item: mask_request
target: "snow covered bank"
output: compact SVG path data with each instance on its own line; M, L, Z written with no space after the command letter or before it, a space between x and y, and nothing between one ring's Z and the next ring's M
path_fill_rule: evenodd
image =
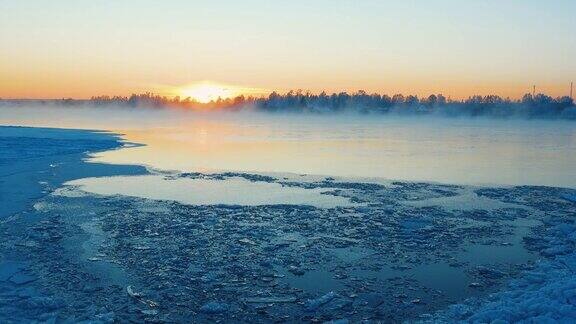
M92 131L18 127L0 127L0 226L2 230L0 245L0 323L50 322L57 317L53 313L64 306L63 299L56 295L46 294L42 286L38 284L40 274L34 270L35 266L29 250L39 248L39 243L32 238L30 231L45 238L47 245L59 244L66 236L46 224L47 219L40 217L35 212L36 202L47 195L67 181L88 176L99 176L121 174L138 174L145 170L140 167L130 167L83 162L90 153L118 148L122 144L116 135ZM56 254L49 257L59 261L61 256Z
M543 258L532 267L522 272L519 278L512 280L507 288L500 292L490 295L486 298L476 298L454 305L422 322L464 322L487 323L501 322L552 323L575 323L576 316L576 202L573 198L575 190L558 190L551 188L545 189L541 188L528 195L522 195L528 198L528 202L536 203L539 199L542 204L535 206L548 211L548 219L544 220L542 226L535 229L532 234L524 239L527 246L531 249L539 252ZM501 199L509 201L520 197L517 191L511 190L510 194L500 195ZM547 190L550 195L546 197L539 195ZM561 210L568 211L562 215L557 212Z
M112 134L92 131L69 130L48 128L6 127L0 126L0 219L4 218L31 207L34 201L69 180L80 178L90 174L97 176L107 174L125 174L128 170L120 171L117 167L100 164L86 164L82 162L88 153L114 149L121 146L120 138Z

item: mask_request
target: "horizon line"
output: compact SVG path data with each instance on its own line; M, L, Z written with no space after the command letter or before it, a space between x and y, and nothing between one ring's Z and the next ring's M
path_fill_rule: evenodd
M553 96L549 95L544 92L526 92L522 95L516 97L498 95L493 93L487 94L474 94L464 97L453 98L450 96L445 97L443 93L432 93L425 95L398 93L368 92L362 89L349 92L344 90L336 92L321 91L317 92L309 90L298 89L295 89L282 92L274 90L261 95L243 94L241 93L237 95L226 97L218 97L218 99L224 100L237 98L243 96L246 98L268 98L272 93L276 93L282 96L289 94L290 92L314 95L318 96L323 93L328 96L341 94L343 93L351 95L363 92L367 95L376 95L394 97L392 96L401 95L405 97L411 96L419 98L427 98L431 96L443 96L448 100L462 101L474 97L482 97L495 96L502 99L515 100L520 100L527 95L535 96L540 95L545 95L554 98L559 98L566 97L571 98L570 93L558 96ZM127 95L109 95L105 94L97 95L93 95L90 97L44 97L40 98L20 97L0 97L0 101L12 100L31 101L47 101L66 100L89 101L99 97L108 97L112 98L116 97L129 98L133 96L150 95L170 99L180 98L180 100L191 99L195 98L191 96L167 95L150 91L134 92Z

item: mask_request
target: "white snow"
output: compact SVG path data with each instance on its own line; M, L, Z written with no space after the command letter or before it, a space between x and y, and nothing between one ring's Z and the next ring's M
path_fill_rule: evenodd
M576 225L565 223L559 223L546 232L541 243L549 247L543 250L543 254L550 257L537 263L534 269L525 271L519 278L512 281L507 290L493 294L484 299L469 299L463 303L454 305L424 321L433 323L442 322L505 323L503 322L526 323L576 323Z

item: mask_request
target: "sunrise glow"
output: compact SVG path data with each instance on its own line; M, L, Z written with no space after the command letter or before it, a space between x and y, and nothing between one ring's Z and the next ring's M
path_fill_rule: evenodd
M204 83L194 84L182 87L177 89L177 95L185 98L189 97L201 103L207 103L211 101L215 101L219 99L227 99L239 95L239 92L231 87L214 83L209 83Z
M522 1L522 5L494 0L475 2L444 0L415 4L409 1L317 2L300 1L247 5L243 2L228 1L216 2L175 1L179 4L160 3L148 6L134 0L93 3L85 8L73 0L53 2L30 1L0 1L0 38L2 42L2 59L0 63L0 98L88 98L98 94L127 96L133 93L151 92L181 97L192 96L201 101L231 96L236 92L219 84L268 89L279 92L301 89L316 93L364 90L368 92L425 96L440 93L453 99L464 99L469 96L494 94L519 99L536 85L536 90L554 97L567 95L576 72L576 42L571 41L576 22L570 14L574 12L575 2L564 0L555 6L543 1ZM283 20L273 18L277 12L300 17L298 26L287 25ZM218 84L187 87L209 79ZM170 91L157 91L156 85L171 85ZM190 12L199 13L191 19ZM537 21L525 17L539 17Z

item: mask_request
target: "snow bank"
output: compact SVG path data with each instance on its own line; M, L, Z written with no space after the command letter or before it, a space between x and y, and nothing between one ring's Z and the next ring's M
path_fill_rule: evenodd
M470 299L461 304L457 304L423 321L428 323L447 322L471 322L478 323L511 322L550 323L554 322L567 323L574 323L576 319L576 227L571 220L548 221L545 225L548 229L541 238L530 238L530 244L538 246L547 258L537 263L534 268L524 272L521 277L512 281L509 286L508 290L493 294L483 299Z

